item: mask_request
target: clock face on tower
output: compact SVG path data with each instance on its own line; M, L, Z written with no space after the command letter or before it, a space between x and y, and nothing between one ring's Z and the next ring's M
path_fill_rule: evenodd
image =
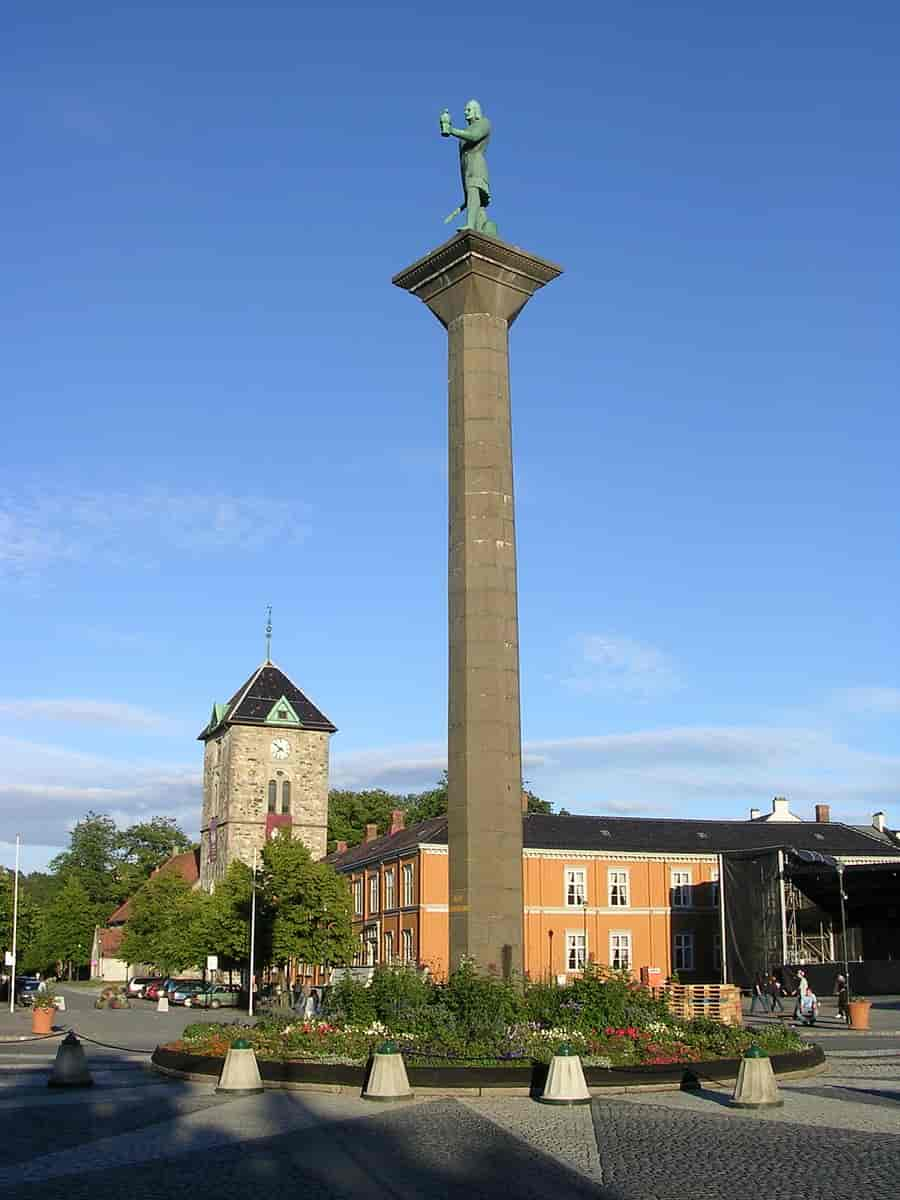
M271 754L273 759L278 760L284 760L288 758L290 749L290 745L287 738L274 738L271 744Z

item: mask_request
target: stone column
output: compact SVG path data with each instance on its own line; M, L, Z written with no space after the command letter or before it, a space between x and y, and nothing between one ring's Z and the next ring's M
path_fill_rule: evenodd
M466 954L482 968L506 974L523 970L523 934L521 765L517 590L507 330L535 290L560 275L560 268L495 239L464 231L395 277L392 282L422 299L449 332L449 583L448 822L450 890L450 966Z

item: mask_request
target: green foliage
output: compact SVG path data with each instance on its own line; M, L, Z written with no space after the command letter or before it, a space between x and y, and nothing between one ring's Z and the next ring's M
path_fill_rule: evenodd
M633 980L628 972L618 971L589 962L581 977L576 978L566 990L566 998L560 1003L563 1011L568 1010L571 1026L582 1029L600 1029L608 1027L634 1026L653 1021L664 1022L671 1019L667 1003L663 997L655 997L651 991Z
M40 933L41 921L40 911L23 887L23 878L20 874L17 931L17 958L20 970L29 963ZM12 949L12 932L14 908L14 873L0 866L0 952Z
M395 809L404 808L406 802L404 797L378 789L366 790L358 792L334 789L329 792L328 849L333 850L338 840L345 840L351 846L362 841L366 825L372 823L377 825L379 833L384 833L390 826L391 812Z
M95 927L105 914L105 906L93 902L77 874L68 877L42 914L36 939L28 954L29 964L44 971L58 963L66 963L76 969L89 964Z
M352 901L346 882L329 864L313 862L309 851L301 841L282 835L267 841L262 854L263 929L268 935L271 961L284 964L292 957L306 963L341 964L351 961L356 944L352 929Z
M389 829L392 810L404 810L406 826L444 815L447 811L448 797L448 778L446 769L434 787L419 793L411 793L404 796L375 789L356 792L348 790L333 790L329 792L328 849L333 850L340 839L352 846L362 842L367 824L376 824L379 836ZM531 813L553 813L552 802L543 800L526 787L524 793L527 800L527 811Z
M360 1024L369 1025L375 1018L375 1006L371 991L363 982L345 974L335 982L327 994L324 1015L337 1022L355 1025Z
M206 956L202 935L204 903L209 899L205 894L193 891L180 875L173 873L160 873L149 879L133 898L131 915L125 927L120 956L130 963L142 963L156 967L164 974L172 974L191 966L200 966Z
M50 864L50 869L64 881L74 878L85 891L91 903L106 907L109 912L123 899L116 873L118 841L118 830L112 818L89 811L71 832L69 848L55 857Z
M563 1003L567 996L567 989L559 987L555 981L549 982L526 982L524 997L526 1016L529 1021L542 1027L551 1028L573 1024L574 1012L568 1007L564 1008Z
M230 866L224 879L218 882L213 893L205 897L199 911L196 929L198 940L205 954L215 954L227 960L243 961L249 957L249 929L251 902L252 872L242 861L236 859Z
M137 823L116 835L116 861L119 892L130 896L149 878L153 871L173 855L190 849L192 843L179 827L173 818L156 816L145 822Z
M433 987L419 971L410 966L393 966L379 965L374 972L368 992L376 1018L394 1032L414 1028L422 1010L430 1003Z

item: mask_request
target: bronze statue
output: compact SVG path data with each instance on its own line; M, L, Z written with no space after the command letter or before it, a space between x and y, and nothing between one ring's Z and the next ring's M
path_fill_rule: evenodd
M490 236L497 236L497 225L486 216L485 210L490 203L489 173L485 153L491 136L491 122L483 115L479 101L472 99L465 106L466 129L459 129L452 126L449 110L444 109L440 116L440 130L443 137L453 136L459 139L460 168L464 202L445 219L445 224L465 209L467 215L465 224L458 228L462 230L471 230Z

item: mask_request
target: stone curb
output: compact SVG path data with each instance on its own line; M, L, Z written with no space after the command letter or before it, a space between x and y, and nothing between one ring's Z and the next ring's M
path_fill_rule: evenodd
M515 1086L506 1087L476 1086L469 1088L412 1086L413 1098L429 1098L450 1097L471 1098L510 1097L527 1098L532 1095L532 1088ZM338 1095L360 1096L359 1085L297 1082L264 1079L262 1087L266 1090L280 1090ZM661 1082L587 1088L594 1099L623 1094L677 1092L682 1090L681 1082ZM167 1076L193 1082L211 1084L218 1076L205 1073L192 1072L164 1066L154 1061L152 1065L154 1070ZM805 1068L777 1073L779 1081L807 1078L829 1071L828 1062L822 1061ZM702 1086L733 1082L735 1075L724 1075L720 1080L703 1081Z

